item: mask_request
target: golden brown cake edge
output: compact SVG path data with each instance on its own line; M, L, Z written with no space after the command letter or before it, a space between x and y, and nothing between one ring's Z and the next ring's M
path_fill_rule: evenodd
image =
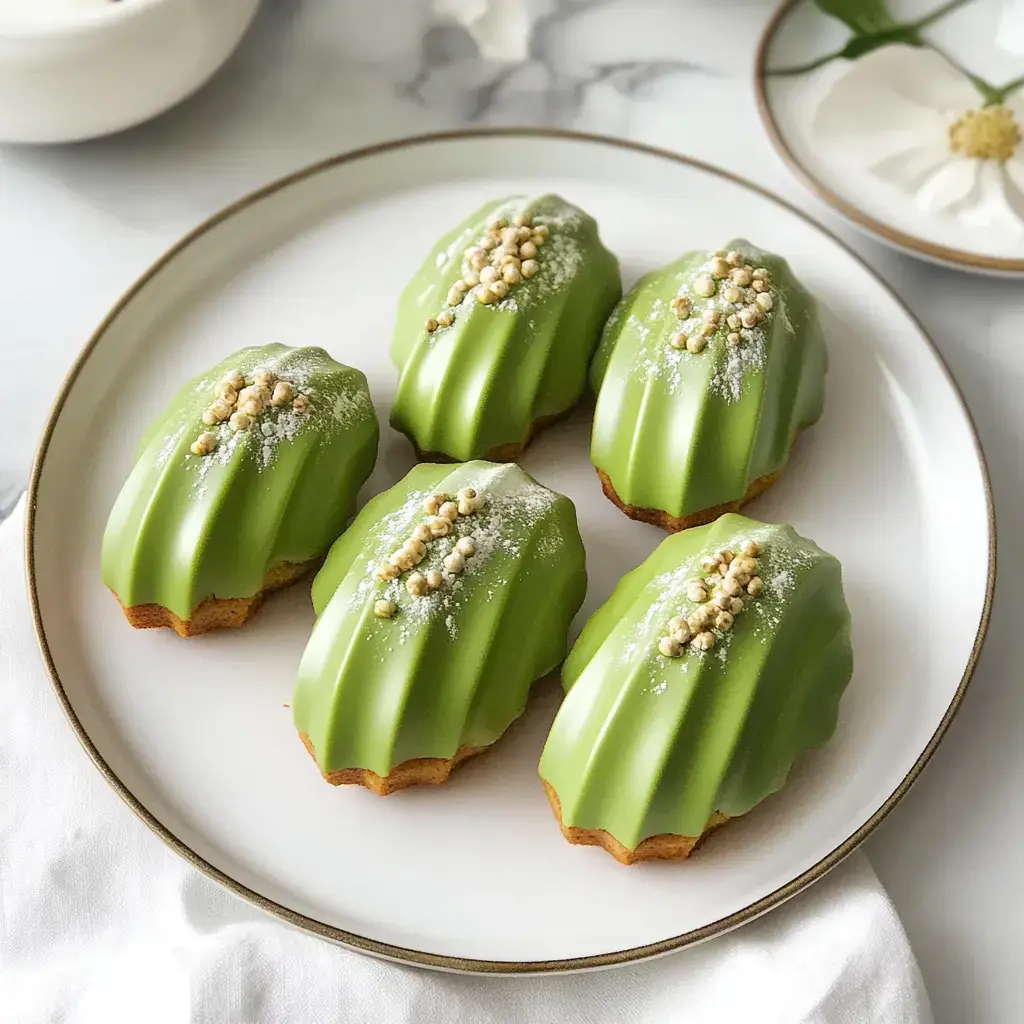
M542 779L544 788L562 833L566 840L572 844L599 846L619 862L625 865L651 860L667 860L686 859L715 830L721 827L730 818L718 812L713 813L701 836L685 836L674 834L661 834L645 838L633 849L626 847L604 829L587 829L576 826L565 826L562 821L560 801L556 791L546 780Z
M132 628L141 629L168 627L173 629L179 636L189 638L221 629L241 627L262 604L268 594L292 584L313 571L322 560L316 559L307 562L285 562L268 570L262 588L253 596L246 598L206 598L194 610L190 619L184 620L162 605L152 603L125 607L116 594L114 595Z
M380 796L386 796L403 789L419 785L439 785L445 782L458 766L487 750L487 746L461 746L451 758L437 758L433 757L409 759L392 767L386 775L382 776L371 770L362 768L346 768L326 772L320 769L323 778L332 785L358 785L368 789ZM319 769L315 749L308 735L300 729L299 737Z

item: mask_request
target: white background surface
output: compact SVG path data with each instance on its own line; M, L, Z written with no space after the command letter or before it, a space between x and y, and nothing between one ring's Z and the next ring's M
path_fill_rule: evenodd
M341 149L407 133L476 122L543 122L619 134L703 156L788 196L832 227L839 222L798 185L770 149L756 116L750 74L756 37L772 6L758 0L730 0L728 18L710 1L616 0L549 11L532 39L530 59L512 68L482 61L465 33L433 23L426 4L411 0L383 5L370 0L271 0L237 56L206 91L157 122L118 138L71 148L0 150L0 336L5 358L0 394L5 413L0 440L0 472L23 480L58 380L112 301L147 264L195 222L264 180ZM1018 976L1024 902L1018 874L1024 840L1019 791L1023 767L1020 608L1013 585L1024 569L1024 550L1016 521L1024 496L1021 338L1024 334L1024 284L971 277L927 266L885 250L839 227L903 295L943 352L973 411L990 464L1001 531L1000 584L988 643L961 715L920 783L867 846L904 919L940 1022L1017 1022L1024 1017L1024 989ZM951 536L941 558L956 558L957 538Z

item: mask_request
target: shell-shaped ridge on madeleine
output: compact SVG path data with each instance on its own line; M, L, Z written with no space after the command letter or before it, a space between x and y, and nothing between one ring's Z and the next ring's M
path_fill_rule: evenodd
M334 546L314 582L313 595L317 621L300 664L293 703L295 727L308 737L322 772L361 767L385 776L394 766L414 758L452 758L461 747L479 748L493 743L523 711L532 682L551 672L565 657L568 629L586 591L585 555L572 501L541 486L515 465L476 461L458 465L420 464L395 486L372 499ZM442 494L455 503L468 488L482 505L455 518L446 532L423 543L417 561L387 579L379 573L422 527L439 518L424 509L432 495ZM438 585L414 595L414 575ZM467 551L460 563L449 561L456 551Z
M205 598L250 597L260 591L268 571L284 564L310 562L322 556L350 519L358 492L375 464L379 429L364 374L335 361L321 348L270 345L241 349L183 387L143 435L133 467L114 504L103 536L102 579L125 606L160 604L185 621ZM217 384L233 372L249 379L262 370L287 383L294 397L275 405L269 402L245 429L233 429L229 418L209 424L202 417L215 401ZM196 455L192 446L205 436L212 450Z
M816 422L822 413L827 354L814 299L798 281L784 259L737 238L716 254L698 250L642 277L618 305L607 323L591 369L591 383L597 397L591 448L592 463L608 477L622 504L661 511L680 518L742 499L756 482L783 469L797 433Z
M699 836L715 812L731 817L742 815L783 785L798 754L825 743L836 728L839 701L852 673L850 623L838 561L788 526L768 525L731 513L710 525L669 536L647 560L623 578L607 602L591 617L562 667L566 695L549 734L539 765L540 776L558 793L563 825L605 830L629 850L655 835ZM738 550L747 539L759 544L757 597L743 590L742 607L723 630L708 624L714 645L703 651L692 640L672 657L658 648L675 618L693 614L700 603L688 597L695 580L708 578L702 560L717 550Z
M593 217L554 194L535 197L514 196L486 204L441 238L401 294L390 353L401 379L390 422L409 437L420 452L439 454L454 460L485 458L509 447L527 443L535 429L570 409L585 391L588 368L606 319L622 293L617 259L602 243ZM512 241L511 232L543 231L532 239Z

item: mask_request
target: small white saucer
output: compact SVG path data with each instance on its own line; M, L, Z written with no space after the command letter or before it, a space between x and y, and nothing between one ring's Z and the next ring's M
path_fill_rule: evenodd
M1000 276L1024 276L1024 15L992 0L893 0L866 5L852 0L827 5L808 0L785 0L766 28L757 57L755 80L761 114L774 146L810 188L859 227L911 254L953 267ZM987 132L980 136L972 130L983 122Z

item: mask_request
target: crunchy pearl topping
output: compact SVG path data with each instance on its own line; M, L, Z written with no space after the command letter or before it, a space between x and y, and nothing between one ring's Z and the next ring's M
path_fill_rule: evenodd
M295 393L293 385L289 381L280 380L275 383L271 398L271 404L275 407L280 407L288 404L295 398Z
M224 401L232 406L237 400L239 388L235 386L234 380L223 380L216 385L214 391L215 397ZM239 375L242 387L245 386L244 378Z
M669 634L680 633L688 630L688 625L685 618L681 617L676 617L669 621L668 626Z
M754 269L739 252L719 250L708 257L689 286L689 292L698 297L696 303L690 294L678 294L670 300L671 311L679 321L689 321L680 325L668 335L669 346L696 354L704 350L706 343L688 344L682 340L699 337L710 340L725 326L724 341L732 347L740 347L750 337L740 332L754 329L774 306L774 299L769 290L767 271L763 268ZM701 304L701 298L711 300ZM695 324L690 317L698 318Z
M541 266L536 258L551 234L547 225L533 223L533 218L527 214L516 214L511 221L497 214L488 219L487 229L478 242L464 249L460 279L451 285L446 297L446 307L460 306L469 294L484 306L502 301L511 290L538 272ZM427 331L432 334L455 323L455 317L450 309L446 308L427 321Z
M426 546L424 542L414 538L411 538L403 544L402 550L416 563L422 560L426 554Z
M707 625L710 620L709 612L702 606L694 610L686 619L687 624L691 631L695 633L699 632Z
M258 397L252 397L238 404L236 410L249 416L251 420L255 420L263 412L264 406L264 402Z
M706 347L707 341L703 335L695 335L687 338L686 345L688 351L693 354L698 354Z
M237 392L246 386L246 381L244 376L239 370L235 369L230 371L225 376L220 383L223 385L229 385Z
M691 641L690 645L701 651L707 651L714 647L716 641L713 632L705 631L697 634Z
M393 553L390 560L395 565L402 571L406 571L412 568L416 564L411 554L402 548Z
M428 586L425 576L419 572L415 572L410 575L406 582L406 589L413 597L421 597L426 595L428 591Z
M411 531L411 535L389 559L375 568L375 576L382 581L389 582L399 579L403 573L413 569L428 557L430 543L449 534L456 519L461 515L470 515L486 504L486 496L470 486L459 490L457 497L458 504L447 494L438 492L427 496L423 501L422 508L429 517L426 522L417 524ZM423 597L444 586L445 574L437 568L422 572L412 572L405 582L405 589L415 598ZM443 560L444 568L451 574L457 574L463 570L466 559L476 555L476 544L470 536L464 536L458 540L452 550Z
M237 432L243 430L248 429L252 423L251 417L245 413L240 411L236 411L231 416L229 422L231 429Z
M192 454L198 456L205 456L212 453L216 449L218 442L216 435L208 432L204 432L193 442L190 449Z
M660 654L665 657L675 658L681 656L685 647L674 635L662 636L658 643L658 649Z
M739 555L725 547L702 557L700 564L708 576L704 579L694 577L685 581L686 600L697 605L687 614L677 616L668 622L666 632L657 642L658 652L665 657L680 657L687 645L699 651L708 651L716 644L716 632L723 635L733 628L736 617L745 609L740 593L755 598L763 592L764 586L760 577L756 575L761 547L757 542L747 539L739 545Z
M230 418L233 408L233 399L231 402L222 398L218 398L203 413L203 422L208 425L212 425Z
M296 413L303 414L309 410L310 406L308 398L304 394L300 394L292 401L292 408Z
M379 617L384 618L391 618L396 612L396 606L392 601L386 600L377 600L374 605L374 614Z
M433 538L438 538L446 536L451 531L451 521L445 517L434 516L427 522Z

